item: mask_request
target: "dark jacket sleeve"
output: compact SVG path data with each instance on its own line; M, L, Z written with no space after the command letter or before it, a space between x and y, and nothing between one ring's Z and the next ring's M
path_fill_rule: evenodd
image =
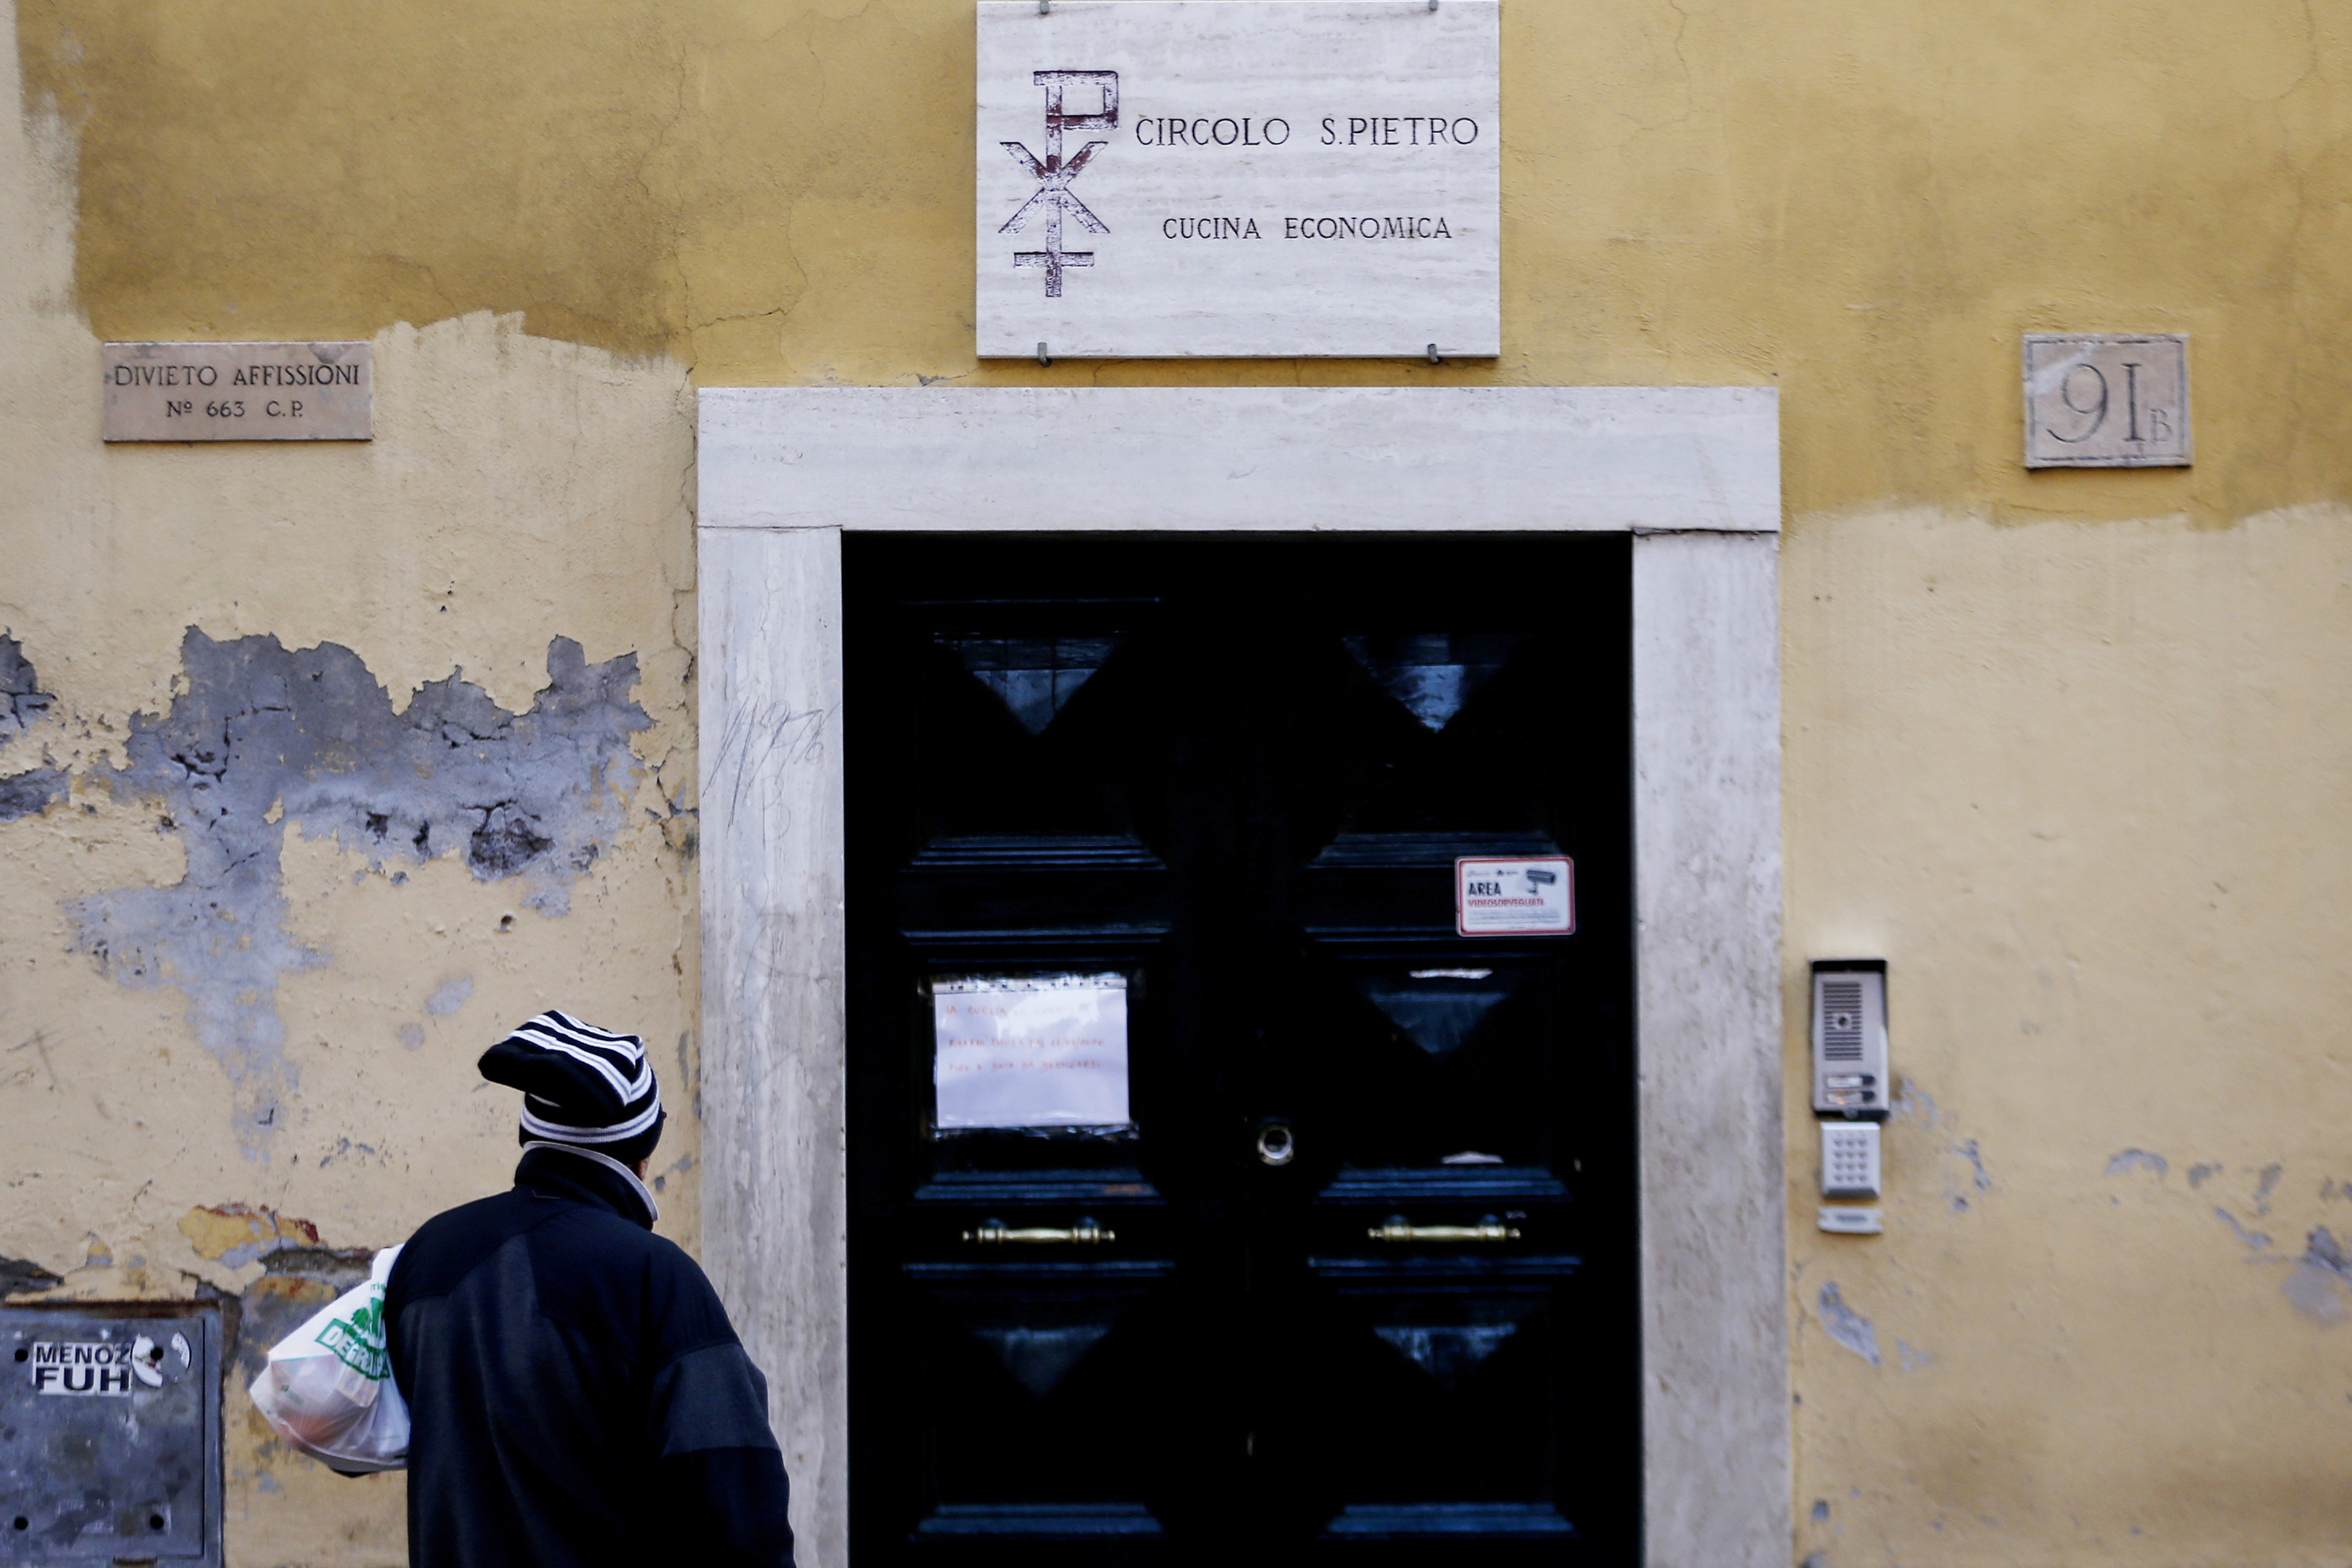
M788 1479L767 1417L765 1380L739 1344L731 1340L694 1349L672 1361L655 1376L649 1406L648 1448L656 1457L654 1482L664 1504L657 1515L678 1522L678 1560L721 1568L792 1568L793 1535L788 1518Z

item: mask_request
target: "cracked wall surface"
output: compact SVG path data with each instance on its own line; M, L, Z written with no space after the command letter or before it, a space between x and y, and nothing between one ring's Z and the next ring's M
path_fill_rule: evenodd
M527 880L522 903L553 917L570 913L571 887L629 828L625 802L638 768L627 742L651 722L632 695L638 675L633 653L587 666L576 641L556 638L548 653L549 682L523 714L509 713L457 674L418 689L401 710L352 652L331 643L291 652L267 635L219 643L191 627L183 648L184 680L168 714L131 716L121 767L93 768L84 781L151 805L184 847L184 873L175 883L94 893L69 904L77 942L119 984L142 989L168 985L187 998L190 1030L236 1082L239 1137L256 1153L274 1141L284 1095L298 1086L276 1000L282 974L332 965L333 952L298 942L288 928L281 847L289 825L362 860L370 872L455 857L479 881ZM446 1017L445 998L469 979L444 986L425 1009Z
M471 313L370 326L379 382L373 443L108 448L98 443L97 338L75 278L85 131L33 89L0 123L0 1296L212 1301L230 1334L226 1521L231 1563L404 1563L401 1479L345 1482L274 1441L242 1391L267 1344L357 1277L368 1256L439 1209L504 1186L516 1156L516 1095L482 1084L473 1062L510 1025L551 1005L647 1038L673 1112L653 1169L669 1236L697 1245L691 394L679 364L534 336L515 314ZM15 17L1 7L0 89L15 89Z
M692 390L697 384L1771 384L1781 392L1789 1201L1797 1562L1952 1564L2340 1563L2352 1520L2339 1458L2352 1436L2352 1049L2346 1046L2352 772L2352 16L2304 0L2008 8L1632 0L1503 6L1505 354L1496 361L977 362L971 346L970 0L809 0L728 7L579 0L399 8L1 0L0 336L0 1292L211 1297L240 1323L239 1360L428 1212L498 1185L512 1155L511 1102L477 1082L472 1058L504 1025L551 1003L645 1035L674 1085L697 1078ZM378 379L374 443L102 448L96 440L99 338L366 338ZM2019 463L2017 339L2031 331L2188 332L2199 464L2187 470L2027 472ZM1898 1084L1883 1238L1820 1235L1803 1067L1806 957L1886 956ZM257 1564L401 1562L398 1479L348 1484L283 1451L232 1396L231 1559ZM668 1233L695 1241L697 1144L683 1092L656 1169ZM171 760L216 722L286 729L217 777ZM284 719L258 688L330 665L339 695Z
M2351 837L2338 824L2352 777L2352 505L2269 512L2216 530L2180 517L2012 529L1941 508L1888 508L1798 519L1785 549L1789 1097L1798 1558L1855 1563L2331 1563L2352 1531L2352 1502L2337 1481L2352 1427L2352 1167L2343 1132L2352 1122ZM1885 1236L1830 1237L1813 1228L1819 1147L1809 1107L1807 957L1885 955L1896 1101L1885 1132Z
M1903 500L1962 506L2011 521L2189 513L2210 524L2341 493L2352 426L2340 342L2352 314L2345 14L2305 0L2147 0L2131 7L2033 6L1994 26L1981 9L1916 0L1872 7L1809 0L1762 7L1660 0L1502 7L1505 353L1497 362L987 361L972 355L971 0L808 0L733 6L551 0L479 0L457 25L424 7L352 19L268 4L147 7L89 0L24 0L18 26L28 81L82 136L76 288L103 336L371 336L392 323L518 311L530 332L692 363L702 383L1760 384L1781 388L1795 514ZM2212 458L2191 473L2080 473L2062 488L2017 465L2017 333L2087 329L2192 333L2199 450ZM268 58L301 92L226 89L251 58Z

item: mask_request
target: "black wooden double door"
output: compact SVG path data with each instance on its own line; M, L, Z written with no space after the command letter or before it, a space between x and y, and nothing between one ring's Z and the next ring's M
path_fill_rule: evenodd
M1232 539L853 536L845 546L848 833L852 1533L861 1563L1618 1563L1635 1552L1639 1459L1633 1231L1628 548L1619 539ZM941 994L1059 977L1125 987L1128 1113L1079 1126L973 1127L937 1070ZM1576 913L1573 934L1466 936L1457 930L1457 859L1567 856Z

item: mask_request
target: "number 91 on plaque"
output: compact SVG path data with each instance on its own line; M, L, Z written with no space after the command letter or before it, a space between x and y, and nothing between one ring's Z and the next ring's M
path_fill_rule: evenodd
M2177 335L2027 335L2022 341L2026 431L2024 465L2030 468L2063 467L2188 466L2191 462L2185 336Z

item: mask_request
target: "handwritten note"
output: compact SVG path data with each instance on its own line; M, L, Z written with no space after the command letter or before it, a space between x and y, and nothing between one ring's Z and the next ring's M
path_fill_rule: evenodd
M1126 977L1118 973L944 977L934 982L936 1120L940 1129L1123 1126L1129 1124Z

